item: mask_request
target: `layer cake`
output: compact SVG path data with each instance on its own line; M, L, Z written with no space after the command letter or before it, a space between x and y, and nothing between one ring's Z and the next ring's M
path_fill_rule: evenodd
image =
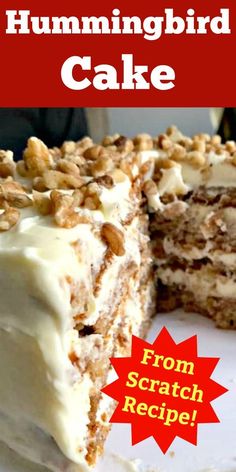
M236 328L236 146L234 142L221 143L220 137L200 134L190 138L185 136L175 126L154 139L146 133L131 139L119 135L107 136L98 146L88 137L79 142L65 142L61 148L48 149L38 138L30 138L22 160L16 164L10 151L0 151L0 372L0 438L20 454L56 472L88 471L102 450L109 427L109 419L114 406L108 397L100 393L102 387L112 379L109 357L129 355L131 334L145 335L151 318L155 311L156 293L158 311L169 311L178 307L204 314L214 319L220 328Z

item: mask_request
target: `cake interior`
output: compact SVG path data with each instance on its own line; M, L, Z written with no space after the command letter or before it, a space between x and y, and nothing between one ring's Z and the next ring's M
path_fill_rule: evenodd
M143 153L143 157L152 169L151 179L146 179L143 184L143 190L148 199L148 207L156 283L158 295L158 311L168 312L182 306L185 311L197 312L213 319L218 327L236 329L236 146L234 142L222 143L219 135L211 137L206 134L197 135L192 138L186 137L173 126L163 135L159 137L156 151Z

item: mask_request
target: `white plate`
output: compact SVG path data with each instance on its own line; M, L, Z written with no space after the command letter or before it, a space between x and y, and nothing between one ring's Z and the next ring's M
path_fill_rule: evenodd
M197 315L185 314L180 311L167 315L158 315L153 323L148 340L153 341L162 327L166 326L177 343L197 333L199 345L198 353L202 356L218 357L222 358L213 375L214 379L229 389L228 393L214 401L214 408L222 423L217 424L199 425L198 446L196 447L180 439L175 440L168 453L164 456L152 438L132 447L131 444L130 429L129 425L114 425L106 445L106 453L94 472L132 472L136 470L160 472L236 472L236 333L216 329L211 321ZM28 463L9 451L5 446L0 445L0 472L41 472L46 470ZM136 459L140 460L135 462L127 462ZM140 462L140 466L135 467Z

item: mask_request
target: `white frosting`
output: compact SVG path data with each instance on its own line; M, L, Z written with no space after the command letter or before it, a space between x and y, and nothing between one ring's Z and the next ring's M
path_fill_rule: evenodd
M157 194L148 196L148 202L150 210L164 210L164 206L160 201L160 197L165 194L183 195L192 190L196 189L203 184L206 188L213 187L217 187L222 186L227 188L236 186L236 166L233 165L226 161L226 155L218 155L212 151L205 155L207 163L207 169L203 168L197 168L190 164L184 161L172 168L166 170L162 169L163 176L157 185ZM159 159L167 158L166 152L159 150L154 150L150 151L142 151L141 156L142 162L149 160L154 162ZM144 176L149 179L151 176L149 172L149 176Z
M188 269L186 271L179 269L173 271L171 268L166 268L160 267L158 270L158 276L164 284L171 285L176 284L179 288L189 290L193 293L196 298L200 300L204 300L208 297L215 297L227 299L228 298L236 299L236 279L228 279L230 278L218 274L217 277L205 267L197 271L190 272Z
M168 169L163 169L162 172L163 175L161 179L158 184L158 192L160 196L162 196L167 193L168 194L172 194L183 195L187 193L190 189L187 185L185 185L182 174L182 170L180 165L176 165L175 167Z
M99 231L95 232L90 224L81 224L71 229L64 229L54 226L51 217L39 217L31 207L21 211L22 217L20 223L9 231L0 234L0 296L1 300L0 311L0 438L17 451L37 462L46 463L53 470L61 470L55 462L51 464L49 458L45 461L45 435L41 441L42 432L53 438L66 458L68 465L63 470L73 471L73 463L81 465L78 470L88 470L85 459L90 405L89 394L93 384L88 374L84 373L81 377L77 368L73 366L68 356L73 346L79 355L90 349L73 329L73 317L76 313L76 307L72 308L70 299L71 293L67 276L74 280L87 300L87 315L86 324L93 324L103 311L111 292L116 286L116 277L128 257L140 264L140 258L137 240L137 218L125 233L126 254L122 257L114 257L114 262L107 271L103 284L103 288L97 297L93 296L91 267L98 271L104 257L106 246L99 237ZM131 205L129 200L130 182L126 177L120 184L116 184L113 189L103 189L101 197L102 204L101 211L89 212L98 230L102 222L111 221L121 228L120 220L129 214ZM80 247L78 255L71 244L76 242Z

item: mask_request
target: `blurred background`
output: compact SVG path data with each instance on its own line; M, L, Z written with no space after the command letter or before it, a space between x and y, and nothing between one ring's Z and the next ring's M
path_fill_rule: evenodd
M100 142L104 135L117 133L129 137L144 132L154 136L164 132L171 125L177 125L184 134L191 136L200 132L221 134L223 140L236 139L236 108L231 108L0 108L0 149L12 150L16 159L20 159L27 140L31 136L36 136L43 141L50 147L59 146L66 140L78 141L86 135L90 135L95 142Z
M215 124L212 123L212 109L208 108L108 108L104 109L98 108L91 108L86 110L88 118L91 136L97 141L105 134L111 134L118 133L127 136L133 136L139 133L144 132L148 133L154 136L164 132L166 128L173 124L177 125L185 135L192 135L203 131L207 133L211 133L215 131Z

